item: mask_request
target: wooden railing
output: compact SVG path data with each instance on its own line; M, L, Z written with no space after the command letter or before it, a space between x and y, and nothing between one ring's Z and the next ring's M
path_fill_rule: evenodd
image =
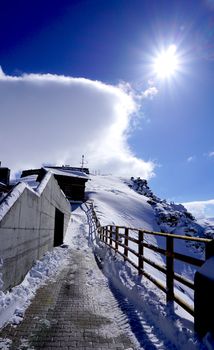
M178 304L193 316L194 316L194 308L179 297L175 292L174 281L177 281L181 283L194 291L194 282L182 276L174 271L174 259L199 267L203 264L205 260L193 257L179 253L174 251L174 240L180 240L194 242L205 245L205 259L209 258L213 253L214 240L208 239L178 235L158 232L151 232L146 230L127 227L110 225L102 227L97 219L96 215L93 216L97 221L98 233L100 240L123 257L125 261L127 261L137 270L139 274L144 276L152 282L166 294L166 301L169 302L174 301ZM145 256L145 248L165 256L165 265L160 264ZM166 275L166 281L165 285L145 270L145 263L157 270ZM166 241L165 249L149 243L145 240L146 235L156 236L164 238ZM134 243L136 249L131 248L129 242ZM134 259L130 256L135 257Z

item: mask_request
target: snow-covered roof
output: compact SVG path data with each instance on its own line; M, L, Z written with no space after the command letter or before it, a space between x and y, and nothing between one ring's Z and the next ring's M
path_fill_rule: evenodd
M48 168L50 167L46 168L47 167L43 168L47 171L49 171L54 174L57 175L73 177L77 178L81 178L86 180L90 179L89 178L84 172L71 170L67 169L62 169Z
M34 189L38 187L39 183L37 180L38 176L37 174L33 175L35 174L31 175L29 175L21 178L20 177L19 182L23 182L28 184L30 187Z
M32 179L31 175L24 178L18 179L20 180L13 188L5 198L0 204L0 222L6 214L24 191L26 189L30 191L36 195L36 196L40 196L43 192L49 181L52 176L51 172L48 172L42 180L41 183L38 183L38 186L33 186L33 180L31 184L25 180L28 178L28 177ZM32 175L35 176L39 176L37 175ZM62 192L64 196L65 196L63 192Z

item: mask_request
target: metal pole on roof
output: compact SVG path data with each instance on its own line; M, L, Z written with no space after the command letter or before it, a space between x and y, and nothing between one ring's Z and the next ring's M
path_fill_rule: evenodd
M81 166L83 172L84 162L84 155L82 155L82 159Z
M88 163L85 159L84 155L82 155L81 168L81 169L83 173L84 165L86 165Z

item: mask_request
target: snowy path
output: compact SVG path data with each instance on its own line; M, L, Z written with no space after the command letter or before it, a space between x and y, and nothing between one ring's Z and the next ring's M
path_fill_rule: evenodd
M75 349L83 350L84 349L138 349L128 323L107 285L107 280L99 269L95 260L92 250L88 248L86 236L86 223L87 219L83 211L79 208L79 213L74 215L74 220L70 228L73 244L69 251L68 265L55 277L55 281L51 281L47 284L39 289L29 308L26 312L24 320L15 328L9 325L4 329L1 335L0 344L4 344L5 349Z
M87 203L75 209L72 214L73 219L72 228L76 234L72 235L72 230L66 235L66 243L83 252L88 256L95 255L100 271L92 264L89 283L92 287L96 286L93 293L97 301L103 305L103 312L116 321L117 326L114 331L118 328L122 328L127 334L131 334L131 338L135 341L135 345L133 349L151 350L160 349L172 350L176 349L183 350L203 349L204 347L199 344L192 330L192 324L188 320L179 318L171 309L166 307L165 302L165 295L146 280L141 283L137 276L133 276L133 271L125 264L113 254L109 254L109 249L100 248L96 241L95 230L95 225L93 221L89 204ZM107 298L100 287L106 285L106 291L111 291L111 297ZM122 315L118 317L118 307Z
M95 243L95 238L93 230L93 223L90 217L90 207L86 204L76 207L72 214L72 221L66 236L65 243L70 246L65 254L69 255L67 265L48 283L39 289L29 308L26 312L24 320L15 328L8 325L1 334L0 345L4 344L4 349L17 349L21 350L28 349L76 349L81 350L94 349L105 350L109 349L138 350L150 350L199 349L194 339L188 339L187 331L181 323L179 328L177 324L177 319L172 320L172 315L167 315L158 298L144 286L143 291L143 298L138 300L137 290L139 286L132 283L127 266L121 268L121 263L110 259L105 266L99 256L99 247ZM123 278L122 287L117 284Z

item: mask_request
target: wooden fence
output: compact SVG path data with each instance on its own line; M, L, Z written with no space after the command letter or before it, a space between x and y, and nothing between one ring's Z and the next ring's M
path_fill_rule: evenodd
M196 237L185 236L159 232L153 232L145 230L128 227L111 225L101 226L100 222L97 217L97 216L92 203L92 215L95 222L100 240L123 257L125 261L127 261L137 270L139 274L144 276L152 282L166 294L166 301L169 302L174 301L178 304L193 316L194 316L194 308L183 300L175 293L174 286L174 282L175 280L190 288L191 290L195 291L194 282L182 276L174 271L174 260L178 260L197 267L201 267L208 258L214 255L214 240ZM191 242L197 242L198 245L205 245L205 260L200 259L179 253L174 251L174 240L176 239ZM145 248L165 256L166 261L165 265L161 265L147 258L144 253ZM166 281L165 285L158 280L144 269L144 262L166 275ZM145 235L157 236L166 239L166 249L147 243L145 239ZM129 246L129 242L132 242L136 244L137 249L134 249ZM134 262L130 257L130 253L136 257ZM134 231L136 235L132 235Z
M101 241L123 257L125 261L127 261L137 270L140 275L144 276L152 282L166 294L166 301L171 302L175 301L178 304L194 317L195 325L195 330L200 334L204 336L207 331L213 330L213 320L211 314L206 323L203 316L209 314L209 309L214 310L213 296L208 295L205 305L204 302L204 278L199 278L201 273L197 273L198 277L196 284L192 281L180 275L174 271L174 261L177 260L197 267L201 267L207 259L214 256L214 240L196 237L184 236L159 232L153 232L141 229L113 225L101 226L99 219L97 217L93 202L91 202L91 212L94 223L97 229L97 233ZM196 258L176 252L174 248L174 240L181 240L185 242L195 242L198 247L203 244L205 253L205 259L200 259ZM192 290L197 292L197 299L194 303L194 307L188 304L181 298L177 295L174 286L174 281L178 281ZM145 256L145 248L165 256L165 265L159 265L156 261L152 261ZM166 280L165 284L162 283L151 274L145 271L145 263L161 272L166 276ZM147 242L146 235L161 237L165 240L165 249ZM135 249L130 247L129 242L135 243ZM213 283L208 283L209 287L214 290ZM134 261L131 259L130 254L135 257ZM201 312L204 307L206 309ZM201 298L203 301L201 305ZM200 298L198 297L200 293Z
M136 269L137 269L139 274L145 276L166 294L166 302L174 301L177 303L193 316L194 316L194 309L183 300L175 294L174 287L174 280L179 282L193 290L194 290L194 282L185 278L174 271L174 260L176 259L185 263L200 267L204 262L204 260L185 255L174 251L174 240L176 239L193 242L197 242L199 244L205 244L205 252L206 259L212 254L213 248L213 242L211 239L207 239L195 237L184 236L166 233L154 232L127 227L107 225L107 226L97 228L100 240L119 254ZM161 254L166 257L166 264L162 265L145 257L144 252L145 248ZM166 275L166 285L163 284L153 276L146 271L144 267L144 262ZM166 249L150 244L145 241L145 235L149 235L163 237L166 241ZM132 242L136 244L137 249L134 249L129 246L129 242ZM135 262L129 256L129 252L137 258ZM138 236L136 238L132 236ZM123 249L119 249L120 246Z

